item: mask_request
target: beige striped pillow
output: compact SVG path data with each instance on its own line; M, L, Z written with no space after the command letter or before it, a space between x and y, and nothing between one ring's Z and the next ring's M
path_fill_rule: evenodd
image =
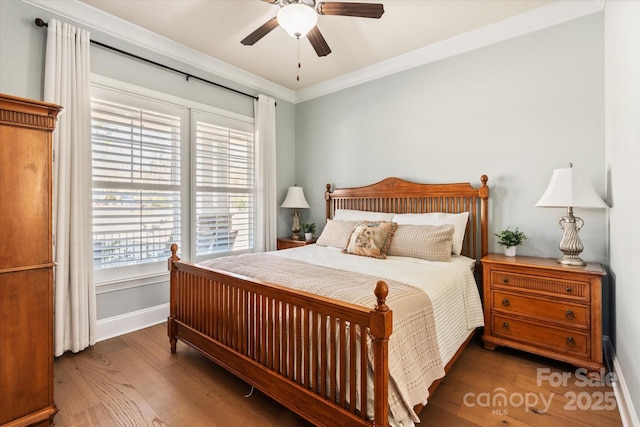
M316 245L322 246L335 247L340 249L344 249L346 248L354 228L358 221L338 221L329 219L326 224L321 234L317 240Z
M455 226L451 224L437 225L407 225L399 224L396 229L389 249L386 255L411 257L433 261L449 261L451 256Z

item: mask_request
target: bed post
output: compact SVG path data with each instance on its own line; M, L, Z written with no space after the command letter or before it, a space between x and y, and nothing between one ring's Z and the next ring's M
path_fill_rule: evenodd
M173 320L173 317L176 313L176 291L175 287L177 283L177 269L173 263L181 260L177 255L178 245L174 243L170 246L171 256L168 260L168 269L170 272L170 314L167 323L167 332L169 337L171 352L175 354L177 341Z
M372 312L370 330L373 337L374 355L374 427L389 427L389 406L388 395L389 391L388 344L389 338L392 332L392 313L386 303L386 298L388 295L388 285L383 281L377 281L374 293L377 299L377 304L374 311Z
M479 196L481 199L481 254L480 259L488 254L488 209L489 187L487 186L488 178L487 174L480 177L482 184L479 190Z
M331 217L331 184L327 182L326 187L325 195L326 207L326 215L325 224Z

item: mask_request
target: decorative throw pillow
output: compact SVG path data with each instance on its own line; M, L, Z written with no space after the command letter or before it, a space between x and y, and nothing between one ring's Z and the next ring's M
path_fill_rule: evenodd
M351 235L347 248L342 252L346 253L383 259L386 258L386 253L391 243L397 224L392 222L372 221L361 221L356 224Z
M400 225L399 223L395 232L390 247L386 255L411 257L433 261L450 261L452 249L455 226L450 224L436 226L428 225Z
M341 249L345 249L348 243L353 230L358 221L337 221L329 219L326 224L321 234L317 240L315 245L331 247L335 247Z

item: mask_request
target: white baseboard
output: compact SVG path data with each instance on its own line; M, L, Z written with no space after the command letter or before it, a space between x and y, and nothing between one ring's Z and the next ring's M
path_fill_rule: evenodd
M626 383L620 366L617 357L614 357L613 361L614 371L616 375L616 380L613 384L613 387L622 422L624 427L640 427L640 422L632 401L629 390Z
M158 324L166 321L169 314L169 303L153 307L96 321L96 341L101 341Z

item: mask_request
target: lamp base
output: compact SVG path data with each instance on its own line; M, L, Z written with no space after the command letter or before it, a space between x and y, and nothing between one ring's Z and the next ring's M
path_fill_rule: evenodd
M292 215L292 234L291 239L294 240L299 240L301 239L300 235L301 227L300 220L300 216L298 210L294 208Z
M584 247L579 237L578 232L584 224L582 219L573 215L573 208L569 206L567 215L561 218L559 224L563 231L563 237L558 246L559 249L564 255L556 261L559 263L565 265L583 266L587 264L580 258L579 254L583 251Z
M579 256L575 255L569 255L565 254L557 260L557 263L565 265L582 266L586 265L586 261L585 263Z

